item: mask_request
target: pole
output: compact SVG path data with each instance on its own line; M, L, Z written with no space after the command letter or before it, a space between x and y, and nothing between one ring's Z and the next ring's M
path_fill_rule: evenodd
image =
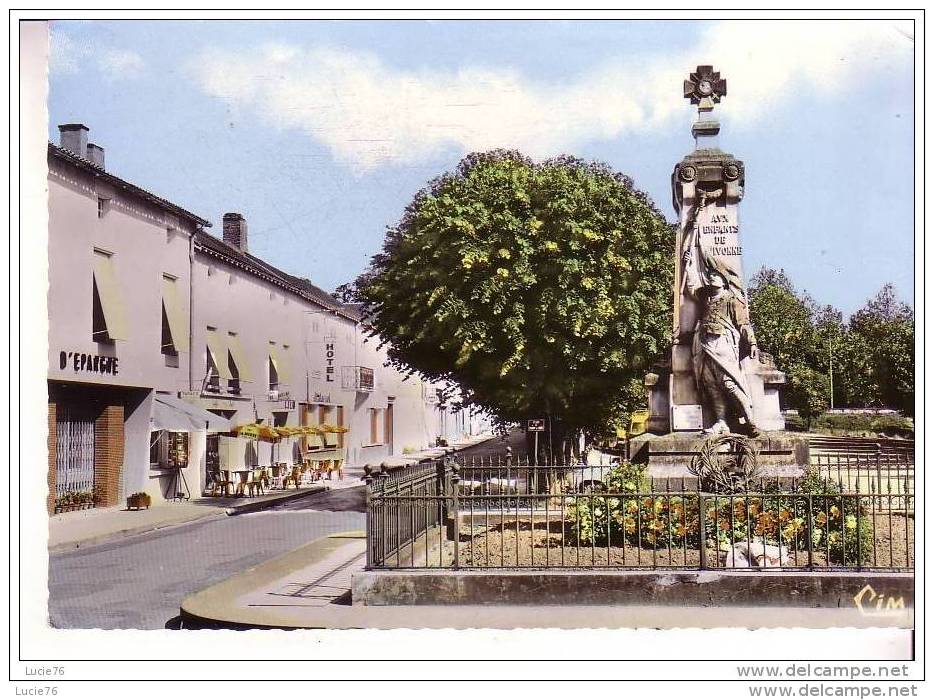
M829 347L829 368L830 390L830 409L833 410L834 406L833 374L833 349L832 338L830 338L828 343Z
M532 463L538 464L538 451L539 431L535 431L534 436L534 462Z

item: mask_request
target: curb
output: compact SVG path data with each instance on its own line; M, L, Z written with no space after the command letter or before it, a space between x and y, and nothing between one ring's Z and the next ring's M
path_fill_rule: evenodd
M255 501L228 507L224 511L227 516L234 516L246 513L261 511L274 506L330 490L328 486L320 486L289 494L285 494L260 501Z
M270 583L294 571L323 559L345 544L345 540L366 538L363 531L346 531L325 535L298 548L275 557L184 598L179 607L180 618L184 621L227 629L277 629L302 627L301 623L294 625L275 619L263 620L263 612L238 610L234 601L245 592Z

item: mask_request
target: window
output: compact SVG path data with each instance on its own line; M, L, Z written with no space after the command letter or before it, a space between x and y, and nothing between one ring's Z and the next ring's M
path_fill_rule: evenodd
M150 467L160 469L183 468L188 466L188 432L160 430L150 432Z
M380 428L382 423L381 418L382 409L378 408L369 408L370 418L370 437L369 444L374 445L381 444L381 433Z
M207 365L205 387L206 390L214 393L220 392L220 377L218 369L209 346L207 348Z
M167 463L168 459L168 448L167 431L162 430L150 432L150 457L149 459L151 467L156 468Z
M327 405L321 405L319 408L319 425L323 425L327 424L334 425L335 407ZM324 447L332 448L338 446L338 435L334 433L328 433L322 436L322 440Z
M110 209L110 199L102 197L98 197L98 218L103 219Z
M283 384L287 386L289 382L288 345L283 345L280 351L275 342L270 340L268 349L269 359L269 390L272 391L280 390Z
M273 358L271 355L268 359L268 387L270 392L278 391L279 381L278 372Z
M228 391L232 394L240 394L241 392L240 377L237 364L233 356L228 347L228 366L231 376L231 377L228 381Z
M162 354L175 355L188 350L188 329L187 316L179 294L177 278L168 274L162 274Z
M220 392L220 378L231 380L231 376L228 363L228 351L221 339L216 328L208 326L206 332L207 345L206 350L206 366L205 389L214 393Z
M228 332L228 346L231 377L231 383L236 379L237 392L240 390L242 382L248 382L252 381L252 375L249 368L248 359L241 343L240 336L235 332ZM229 384L233 394L234 383Z
M114 262L112 253L94 248L93 255L94 268L92 290L92 339L97 342L106 343L127 339L125 316L120 291L116 281Z

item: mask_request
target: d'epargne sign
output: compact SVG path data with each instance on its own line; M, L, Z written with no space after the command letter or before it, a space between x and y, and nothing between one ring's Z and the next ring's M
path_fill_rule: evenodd
M60 370L72 369L77 373L82 372L116 376L119 372L118 366L119 362L117 357L106 356L62 350L59 355Z

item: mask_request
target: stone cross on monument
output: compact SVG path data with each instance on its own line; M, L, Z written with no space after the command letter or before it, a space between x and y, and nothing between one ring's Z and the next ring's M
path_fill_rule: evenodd
M657 368L646 377L650 411L649 429L655 432L698 431L756 434L762 430L782 430L785 424L780 412L778 390L785 380L767 355L760 355L750 321L742 264L739 206L744 194L745 174L743 162L718 148L719 122L713 117L713 109L727 93L727 83L712 66L700 65L684 82L684 97L698 106L698 117L692 128L696 149L677 164L671 176L673 203L679 220L674 260L672 351L669 364Z

